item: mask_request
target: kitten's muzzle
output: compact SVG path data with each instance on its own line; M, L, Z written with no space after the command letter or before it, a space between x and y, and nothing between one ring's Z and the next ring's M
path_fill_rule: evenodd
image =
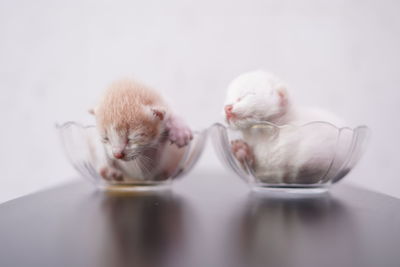
M123 159L125 156L123 152L114 152L113 155L116 159Z
M227 121L229 121L236 118L236 114L232 111L233 109L233 105L226 105L224 108Z

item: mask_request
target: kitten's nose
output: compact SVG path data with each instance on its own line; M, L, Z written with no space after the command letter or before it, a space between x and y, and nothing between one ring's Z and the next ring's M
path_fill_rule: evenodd
M229 121L233 116L234 118L234 113L232 112L233 106L234 105L226 105L224 108L226 115L226 117Z
M122 159L124 157L124 153L122 152L115 152L117 153L113 153L114 157L118 159Z

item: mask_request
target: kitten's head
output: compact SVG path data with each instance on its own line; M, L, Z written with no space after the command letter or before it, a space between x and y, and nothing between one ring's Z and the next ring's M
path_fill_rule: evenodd
M224 109L224 116L226 121L231 127L238 128L247 128L253 123L264 121L275 122L287 112L288 106L288 97L285 85L273 75L264 71L253 71L241 75L234 79L229 85Z
M100 108L96 110L96 117L97 125L102 141L105 145L106 151L112 157L126 161L134 160L138 156L144 151L150 148L156 148L157 145L162 137L164 130L164 125L163 121L165 117L165 111L159 108L143 106L139 109L136 109L134 113L130 112L127 113L126 109L115 107L112 109L102 109Z

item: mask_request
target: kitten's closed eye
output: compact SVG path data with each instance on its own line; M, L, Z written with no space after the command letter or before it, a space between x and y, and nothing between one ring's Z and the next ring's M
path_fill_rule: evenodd
M132 144L133 143L140 143L145 138L148 136L146 133L139 133L131 137L129 137L127 141Z
M128 138L127 141L127 143L132 144L138 141L137 140L136 138Z
M256 95L256 94L252 92L248 92L250 93L247 93L244 95L238 98L237 98L236 102L240 102L242 100L247 97Z
M109 140L110 139L106 136L103 136L101 139L101 140L103 143L107 143Z

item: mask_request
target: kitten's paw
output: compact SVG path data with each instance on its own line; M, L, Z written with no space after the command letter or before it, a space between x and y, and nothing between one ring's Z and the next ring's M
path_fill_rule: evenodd
M166 126L167 126L169 136L169 140L171 143L175 143L178 147L183 147L187 145L193 138L192 131L181 119L174 117L169 120L168 121Z
M253 165L254 161L254 156L251 149L247 143L242 140L233 140L235 141L231 141L231 148L232 152L237 160L242 163L246 162L251 166Z
M110 181L122 181L123 179L123 173L119 170L113 167L107 166L105 166L101 168L99 172L100 174L105 180Z

